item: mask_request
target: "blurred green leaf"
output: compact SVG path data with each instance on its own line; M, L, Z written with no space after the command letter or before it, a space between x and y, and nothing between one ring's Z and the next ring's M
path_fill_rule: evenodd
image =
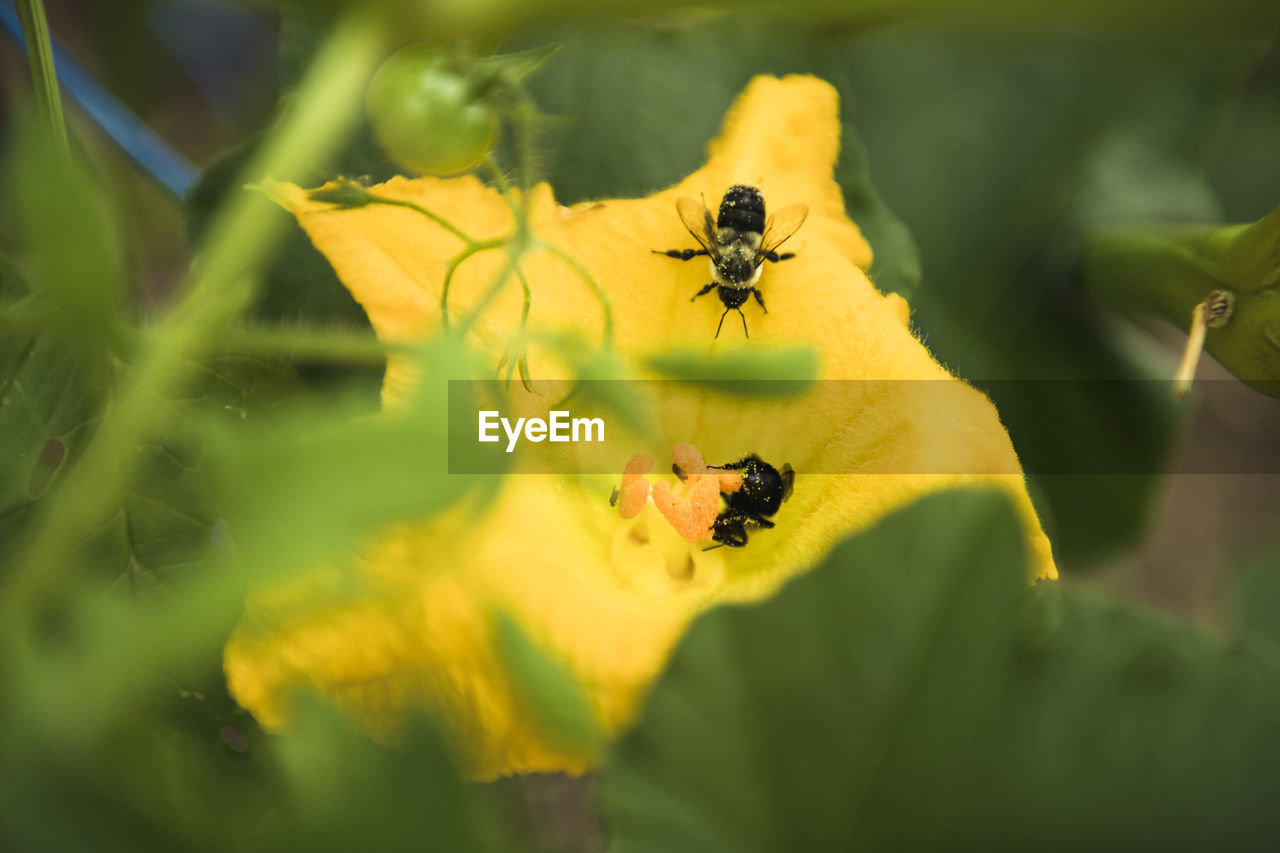
M76 849L302 851L326 849L397 850L421 848L464 851L521 849L503 837L478 788L464 784L436 729L420 719L407 724L395 748L376 744L353 731L342 715L314 701L299 703L299 714L289 735L265 739L245 714L232 725L219 720L226 712L206 705L206 699L144 669L141 656L130 662L88 648L81 663L99 666L80 671L83 690L66 679L79 671L65 645L61 653L49 655L18 684L31 690L20 702L0 702L8 726L0 738L0 755L7 772L0 775L0 848L27 850ZM101 639L125 652L122 608L116 608L85 640ZM180 646L191 641L171 612L144 611L137 618L160 616ZM106 699L109 714L104 717L90 700ZM202 721L198 727L180 717L182 708ZM34 721L24 716L43 707L47 712Z
M184 417L199 413L222 416L230 419L243 421L268 417L298 401L304 389L296 373L283 357L234 354L213 354L194 361L188 384L182 389L179 401Z
M221 516L211 485L202 426L216 423L232 434L244 425L270 421L276 412L284 412L301 397L302 384L290 366L280 358L212 354L192 362L188 380L173 403L169 436L148 439L141 444L136 469L119 510L94 535L94 547L120 555L122 580L132 592L164 584L169 571L194 569L216 557L215 528Z
M1266 639L1280 645L1280 545L1274 544L1246 561L1236 580L1231 598L1233 627L1246 634Z
M1245 225L1170 225L1164 221L1127 223L1111 227L1098 227L1089 236L1080 267L1081 283L1102 301L1127 314L1158 316L1185 331L1191 329L1193 310L1213 293L1226 291L1230 308L1222 323L1209 328L1203 346L1242 382L1264 393L1280 397L1280 243L1280 206L1258 221Z
M496 477L476 478L449 474L448 411L448 378L472 376L470 356L455 341L446 341L417 353L425 379L414 401L383 414L368 415L363 396L345 399L333 394L323 402L303 401L266 422L210 431L211 470L215 475L215 493L226 512L231 537L258 577L343 558L351 548L384 525L426 517L448 505L477 485L499 481Z
M154 440L141 445L135 472L121 505L108 521L92 535L90 547L116 564L122 583L134 594L162 586L168 572L196 566L209 560L212 554L210 537L217 518L201 463L200 449L190 443L171 440Z
M0 553L13 554L28 531L35 502L53 484L63 467L73 463L92 433L97 414L106 401L111 365L102 351L76 347L57 337L42 334L31 289L6 257L0 256L0 444L5 450L0 456Z
M291 214L281 209L277 215L283 223L287 220L286 233L258 289L257 302L251 307L250 316L264 321L369 328L363 312L337 278L328 262L312 245ZM188 195L186 206L189 239L194 245L200 242L218 208L234 193L251 191L234 183L261 145L264 137L259 134L219 157L205 171ZM317 167L313 181L317 186L336 174L359 176L363 172L348 172L335 163L333 170Z
M1280 137L1280 110L1276 106L1276 93L1280 88L1280 41L1273 41L1267 55L1260 61L1247 80L1238 100L1233 121L1211 163L1210 177L1223 203L1225 221L1252 221L1273 208L1280 197L1280 170L1260 168L1258 164L1268 162L1274 150L1274 140Z
M750 396L791 396L802 392L812 384L818 375L819 353L811 347L751 347L710 354L705 348L672 350L650 356L645 362L649 369L668 377L708 385L719 391Z
M1110 380L1169 379L1175 359L1156 362L1106 320L1072 281L1079 226L1138 215L1214 218L1218 211L1203 170L1228 120L1235 93L1268 38L1267 32L1235 29L1227 18L1213 34L1155 39L1136 32L1087 28L983 33L924 20L870 33L851 44L849 68L859 95L860 122L871 154L873 180L912 230L925 260L925 281L912 317L937 355L967 379L1030 379L989 388L1027 470L1046 470L1043 459L1058 458L1068 447L1082 470L1124 471L1124 476L1058 474L1033 476L1054 533L1055 553L1066 564L1088 560L1137 541L1151 513L1151 502L1177 436L1179 415L1155 383L1130 382L1123 393ZM1071 388L1058 389L1054 409L1067 416L1048 425L1035 379L1072 379Z
M341 715L314 699L301 704L299 718L289 734L276 739L274 745L284 783L279 811L269 815L253 849L290 851L341 850L399 851L418 848L452 852L520 850L505 838L476 788L465 784L435 729L424 720L412 721L396 748L383 747L352 731Z
M1257 657L1162 617L1046 582L1028 593L1020 524L1006 498L992 493L957 492L928 497L840 546L825 563L762 605L719 609L700 618L677 649L666 673L653 688L638 725L620 742L606 772L605 795L617 851L1034 848L1245 847L1274 836L1278 823L1269 795L1280 781L1280 672Z
M150 596L136 601L85 583L64 596L74 615L54 639L7 650L5 676L5 688L0 695L0 716L6 721L0 742L0 848L30 850L96 849L106 846L143 850L230 849L232 836L248 833L263 808L253 765L243 760L222 737L231 715L224 698L185 690L182 682L161 673L196 658L216 660L217 650L240 606L230 608L225 581L216 597L206 575L200 599L174 609L173 600ZM202 712L195 721L187 717L198 703ZM256 737L249 724L249 741L237 734L242 746ZM191 672L182 677L189 687Z
M477 68L499 73L508 81L519 81L529 76L539 69L560 50L561 45L549 44L527 50L511 53L504 53L491 56L479 56L473 59Z
M50 329L80 346L95 347L108 343L116 331L122 293L121 254L106 201L85 163L52 138L47 126L29 116L17 123L6 165L6 198L12 207L19 240L31 254L37 295L33 308L45 317Z
M499 657L525 712L549 739L567 749L594 757L603 745L602 734L585 690L568 669L534 642L510 613L498 611L494 615L494 636Z

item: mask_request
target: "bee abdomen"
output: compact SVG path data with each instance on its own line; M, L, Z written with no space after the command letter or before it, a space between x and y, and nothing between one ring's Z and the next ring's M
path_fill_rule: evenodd
M716 224L718 229L731 228L740 233L749 233L762 234L765 223L765 206L763 197L759 190L754 187L743 185L734 185L727 190L722 199Z

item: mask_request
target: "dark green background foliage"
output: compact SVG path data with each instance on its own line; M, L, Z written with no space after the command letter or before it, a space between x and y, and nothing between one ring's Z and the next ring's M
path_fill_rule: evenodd
M606 802L622 851L918 849L1126 849L1162 846L1261 848L1274 836L1275 816L1267 804L1280 781L1280 739L1273 723L1280 704L1276 649L1223 643L1159 616L1084 592L1043 584L1028 592L1017 520L1004 498L973 492L929 497L837 549L824 565L760 607L723 609L704 617L684 641L647 704L642 724L621 741L605 783Z
M909 297L920 338L957 374L989 389L1029 471L1046 459L1128 475L1036 475L1030 484L1067 580L1030 589L1017 521L1003 497L979 492L938 495L881 521L762 605L715 610L697 621L650 695L635 729L609 751L597 779L601 815L580 814L570 830L509 809L512 787L463 784L437 722L424 718L396 750L373 745L323 704L303 699L299 724L288 736L268 736L225 693L219 655L248 590L318 563L339 564L376 529L469 499L481 507L503 480L448 476L442 417L450 376L492 376L492 367L450 339L415 350L428 392L397 421L374 420L382 363L363 314L285 212L286 231L238 317L191 344L134 432L103 438L129 387L179 327L151 318L136 247L161 238L124 215L90 141L75 139L70 162L27 120L7 131L0 251L0 849L417 849L818 850L878 847L1046 849L1259 846L1279 830L1271 803L1280 776L1280 562L1273 547L1245 563L1232 612L1213 633L1121 601L1069 574L1140 546L1179 447L1184 418L1159 383L1118 385L1103 380L1167 378L1170 360L1085 298L1072 277L1083 230L1135 219L1253 221L1280 201L1277 22L1269 6L1250 7L1250 25L1167 16L1142 29L1099 28L1070 17L995 18L903 14L881 4L831 20L716 12L544 23L509 34L503 49L564 45L529 82L539 108L537 163L562 202L648 194L695 170L732 99L755 73L816 73L841 91L844 133L837 175L850 213L876 250L875 284ZM510 620L502 623L504 660L539 723L583 748L600 748L578 685ZM198 258L215 219L254 177L240 172L284 119L241 127L177 212ZM139 33L149 5L122 3L102 71L136 108L161 102L142 81L173 72L159 45ZM285 105L343 4L285 4L279 76ZM336 156L301 165L317 184L334 175L381 180L395 173L358 120ZM333 353L265 344L262 333L335 335ZM617 354L582 351L571 359L585 379L613 375ZM76 478L101 440L117 442L102 482ZM707 371L687 353L675 352L655 368L676 376ZM773 374L748 358L717 369ZM504 166L517 162L510 133L496 152ZM43 541L68 518L81 519L60 542ZM792 351L786 365L812 367L813 352ZM271 95L256 90L240 120Z

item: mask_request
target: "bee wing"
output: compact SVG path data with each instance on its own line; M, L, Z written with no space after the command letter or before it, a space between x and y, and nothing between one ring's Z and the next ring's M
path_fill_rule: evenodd
M784 502L788 500L792 494L794 483L795 473L791 465L787 462L783 467L780 473L782 484L782 499Z
M758 256L775 250L793 235L802 225L806 220L809 210L808 204L798 203L783 208L768 217L765 227Z
M690 233L709 254L713 260L718 260L720 256L719 249L716 239L716 231L711 213L704 204L697 200L687 197L683 197L677 200L676 207L682 222Z

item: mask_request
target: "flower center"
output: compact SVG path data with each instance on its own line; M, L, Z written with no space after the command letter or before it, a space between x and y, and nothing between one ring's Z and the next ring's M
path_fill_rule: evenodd
M735 472L710 469L692 444L678 444L673 449L674 469L680 480L674 485L664 479L651 486L646 475L653 469L653 458L647 454L637 454L626 464L617 498L618 513L627 521L614 536L612 547L614 562L630 580L649 577L654 590L716 582L724 573L723 556L706 547L713 539L713 526L721 509L721 493L735 493L742 485L742 477Z

